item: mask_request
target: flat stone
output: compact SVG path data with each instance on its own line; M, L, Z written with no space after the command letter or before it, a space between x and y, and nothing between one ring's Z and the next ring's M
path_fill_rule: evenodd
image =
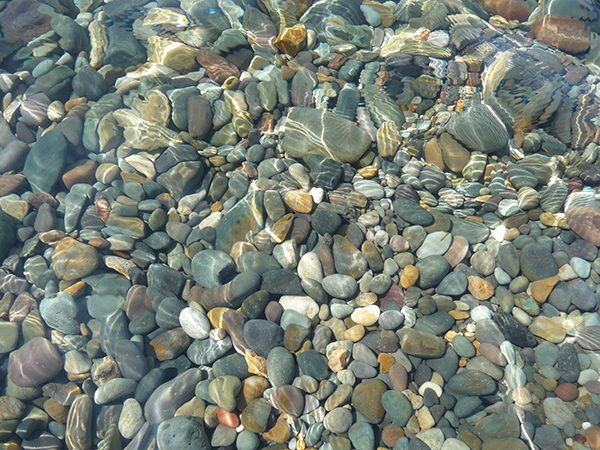
M475 370L466 370L456 375L449 380L446 386L448 389L457 394L469 396L477 396L493 394L497 389L496 384L490 376L482 372Z
M544 399L542 403L545 416L550 423L558 428L562 428L576 418L575 415L561 399L557 397Z
M339 115L310 108L294 107L288 112L286 124L286 134L283 141L283 150L293 157L301 158L306 154L313 154L322 155L341 163L355 163L369 147L371 140L367 133L353 123ZM317 140L315 136L322 136Z
M79 309L72 295L66 292L60 292L47 296L41 301L39 306L40 314L48 326L66 334L79 334L80 330L77 316Z
M394 212L397 216L409 223L415 225L428 226L434 223L434 217L417 203L403 198L399 198L393 201Z
M552 277L558 274L558 267L556 262L549 251L544 247L538 244L529 244L522 249L520 258L521 264L521 269L524 275L531 281L536 281Z
M33 191L34 192L50 192L54 187L59 179L66 162L67 144L67 140L61 132L56 130L51 130L43 135L35 144L27 156L24 167L23 172Z
M431 333L409 329L408 328L401 338L402 351L410 355L425 358L438 358L442 356L446 347L444 341Z

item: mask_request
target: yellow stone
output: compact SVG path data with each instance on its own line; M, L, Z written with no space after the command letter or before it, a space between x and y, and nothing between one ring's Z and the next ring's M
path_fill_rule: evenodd
M494 293L494 289L492 285L487 281L479 277L475 276L469 276L468 279L468 289L471 294L477 299L481 301L486 300L492 297Z
M94 20L89 24L88 29L90 36L90 44L91 48L90 53L90 59L89 63L92 68L99 69L103 64L103 58L109 42L108 38L107 27L103 20Z
M175 411L175 416L191 416L195 417L204 418L204 414L206 406L204 400L194 396L191 400L185 403L179 408Z
M138 97L134 97L131 107L139 112L141 118L158 124L162 126L167 126L169 122L171 112L171 108L169 100L163 92L157 89L151 89L146 92L142 99Z
M268 229L267 230L272 242L277 243L283 243L292 225L294 216L290 213L285 215L274 224L272 228Z
M237 111L234 115L231 122L233 125L235 131L239 136L243 138L247 137L249 132L253 127L254 123L252 118L247 111Z
M379 156L383 158L393 158L397 149L402 143L403 139L399 129L396 123L391 121L385 121L377 131L377 144Z
M147 15L143 22L143 26L152 26L160 24L167 24L179 27L189 27L190 22L186 15L170 9L156 7L149 10Z
M313 204L312 196L306 191L302 190L296 190L292 191L289 191L285 194L284 199L285 204L293 211L299 213L303 213L308 214L311 212Z
M378 172L378 168L372 165L370 165L365 167L358 170L358 174L367 179L377 176Z
M504 240L509 241L511 241L515 239L521 235L520 231L516 228L511 228L506 232L504 236Z
M559 227L563 229L569 229L565 215L561 215L545 212L540 215L539 220L545 225L551 227Z
M426 143L423 150L425 159L428 164L431 164L437 167L441 170L445 170L445 165L440 146L438 144L438 140L434 137Z
M265 440L282 444L287 442L292 436L292 432L290 427L287 421L287 414L281 414L278 419L274 427L262 435Z
M521 405L526 405L531 403L532 399L531 394L525 386L519 386L512 392L511 396L513 400L516 404Z
M198 68L198 64L196 60L196 56L198 51L194 48L182 43L177 42L157 36L150 36L148 39L148 61L160 64L168 67L179 72L185 73L193 71Z
M419 272L417 268L411 265L407 265L404 269L401 274L401 279L400 277L401 284L404 289L408 289L415 284L419 277Z
M452 310L447 312L456 320L465 320L469 318L470 316L468 312L462 311Z
M17 220L18 222L22 222L25 217L29 211L29 203L26 201L21 199L19 195L13 194L8 195L0 198L0 209L10 216Z
M348 195L346 199L347 202L351 204L351 205L359 208L363 208L365 207L367 203L367 199L365 195L357 191L353 191L348 194Z
M85 291L87 285L84 281L80 281L76 283L75 283L67 288L65 291L66 292L70 294L75 298L77 298L81 296Z
M223 318L223 314L228 311L232 311L235 312L235 310L229 308L221 307L217 307L210 310L207 314L209 320L214 328L225 328Z
M345 366L347 361L348 351L345 349L339 349L331 352L329 356L328 363L328 367L335 373L341 371Z
M69 237L65 237L56 247L52 255L52 262L54 270L59 279L69 282L82 278L92 273L99 266L99 257L96 248L75 240Z
M560 343L566 338L566 332L564 328L552 318L542 316L538 316L533 321L529 328L533 335L556 344Z
M387 353L382 353L378 355L378 362L380 365L380 372L383 373L388 373L391 367L395 362L395 360L393 356Z
M378 300L378 298L376 294L369 292L371 293L360 293L355 300L357 305L361 307L364 307L369 306L375 304Z
M281 31L274 42L274 45L283 52L292 56L296 56L298 53L304 46L306 42L306 37L307 31L305 25L302 23L298 23L291 27L285 28Z
M246 349L245 353L245 357L249 372L253 374L268 378L267 369L267 361L265 358L258 355L251 349Z
M348 329L344 332L344 338L353 342L357 342L359 341L364 337L365 333L365 327L362 325L358 324Z
M545 302L552 291L554 287L560 280L559 274L552 277L540 280L535 281L531 283L531 294L534 299L540 304Z

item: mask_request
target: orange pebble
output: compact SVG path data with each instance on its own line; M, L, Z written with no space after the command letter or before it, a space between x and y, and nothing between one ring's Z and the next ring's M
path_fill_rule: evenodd
M230 428L234 428L238 427L240 422L238 417L236 413L226 411L217 405L217 417L219 424Z

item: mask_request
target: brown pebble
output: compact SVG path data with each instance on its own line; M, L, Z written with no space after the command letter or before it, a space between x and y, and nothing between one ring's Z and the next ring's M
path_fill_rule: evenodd
M562 400L568 402L575 400L579 395L579 391L576 386L570 383L563 383L558 385L554 391L554 394Z
M403 391L407 389L408 383L408 375L406 369L403 365L399 364L394 364L389 370L389 374L394 390L399 391Z
M62 181L69 190L74 184L92 184L96 183L95 174L98 165L92 160L87 159L85 160L81 160L68 167L62 177Z
M43 192L38 192L40 193L35 193L29 196L27 200L30 205L35 209L39 209L40 205L47 203L53 208L58 207L59 203L53 196L47 193Z
M128 290L125 305L125 311L129 320L133 320L147 310L152 310L152 304L146 293L147 287L140 285L134 285Z
M267 305L265 309L265 315L267 319L272 322L278 323L283 313L283 309L280 303L274 301L270 301Z
M383 429L382 434L382 440L385 445L390 448L394 448L397 442L400 438L404 437L404 433L401 427L394 424L389 424Z
M16 175L10 175L4 176L0 178L0 197L6 196L10 194L18 192L25 188L27 183L25 177L21 174Z
M67 418L69 409L69 407L62 405L55 400L51 398L45 401L43 406L45 410L51 418L57 422L62 423L66 423Z
M600 428L595 426L591 426L593 427L588 428L585 433L585 437L589 445L590 450L600 450Z

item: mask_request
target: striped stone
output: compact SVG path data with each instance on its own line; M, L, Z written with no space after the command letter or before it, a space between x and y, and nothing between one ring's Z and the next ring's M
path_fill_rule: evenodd
M593 325L584 327L577 331L575 336L578 345L587 350L594 351L600 350L600 325Z

